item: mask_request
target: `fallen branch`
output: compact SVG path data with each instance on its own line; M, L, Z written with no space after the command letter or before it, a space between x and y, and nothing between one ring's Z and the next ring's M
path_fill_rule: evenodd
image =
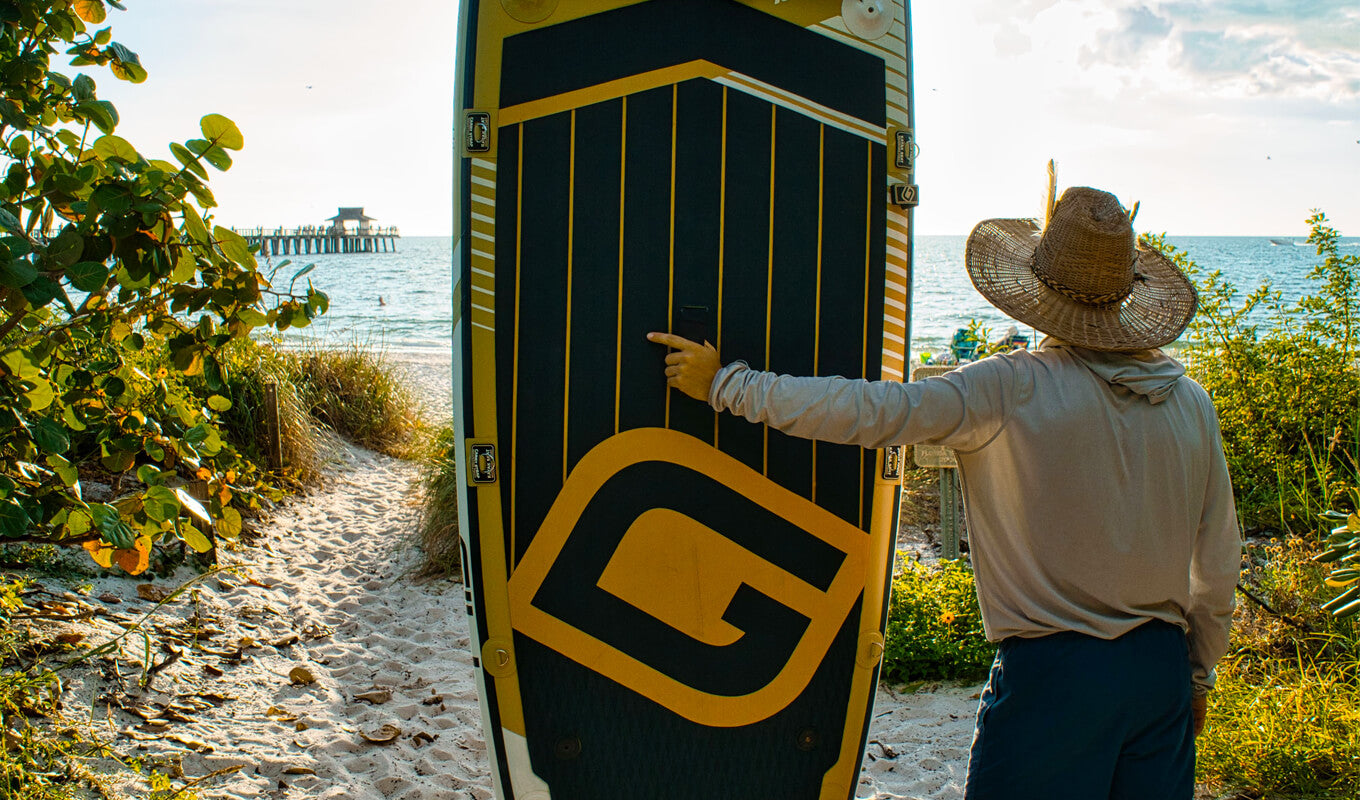
M1312 626L1292 616L1274 609L1266 600L1255 594L1243 584L1239 582L1236 587L1243 595L1266 611L1293 626L1307 633L1312 634L1316 632Z

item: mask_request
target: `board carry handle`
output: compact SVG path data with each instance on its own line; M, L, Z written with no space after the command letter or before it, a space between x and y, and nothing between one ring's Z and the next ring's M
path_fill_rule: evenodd
M711 331L711 311L709 306L703 305L684 305L679 309L674 326L674 333L685 338L698 343L713 342Z

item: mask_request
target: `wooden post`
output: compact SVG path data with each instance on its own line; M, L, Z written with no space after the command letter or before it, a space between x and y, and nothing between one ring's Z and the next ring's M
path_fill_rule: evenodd
M265 416L265 423L268 451L268 457L271 467L277 469L283 467L283 460L278 401L277 386L274 382L268 382L264 384Z

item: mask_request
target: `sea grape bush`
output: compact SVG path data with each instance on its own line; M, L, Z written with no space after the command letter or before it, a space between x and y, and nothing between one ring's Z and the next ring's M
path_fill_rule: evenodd
M1316 288L1290 304L1267 281L1245 296L1217 270L1206 273L1159 236L1144 236L1144 243L1164 251L1198 282L1200 309L1187 334L1184 358L1191 374L1212 395L1220 420L1224 448L1244 529L1249 533L1264 531L1310 534L1317 514L1346 502L1360 465L1360 375L1355 366L1360 337L1360 256L1340 254L1340 234L1328 224L1326 215L1315 211L1307 220L1312 229L1308 240L1322 259L1307 276Z
M934 568L906 559L893 580L886 631L886 639L881 678L888 683L946 679L976 679L985 677L995 655L996 646L986 641L972 571L966 561L942 561Z
M215 201L207 186L208 168L226 171L245 142L236 124L217 114L202 117L198 137L169 145L173 162L146 156L114 133L120 119L112 104L98 98L95 80L82 71L73 78L54 70L51 61L64 53L76 67L106 67L117 78L139 84L147 75L135 53L112 39L109 27L94 30L117 0L0 0L0 340L0 540L83 544L100 564L141 572L155 543L179 540L201 552L212 548L212 534L232 536L241 530L240 508L258 504L259 470L224 439L218 416L229 409L229 361L218 356L226 345L258 329L303 326L327 310L327 297L315 289L276 291L243 238L210 220ZM94 497L95 482L110 486L107 496Z

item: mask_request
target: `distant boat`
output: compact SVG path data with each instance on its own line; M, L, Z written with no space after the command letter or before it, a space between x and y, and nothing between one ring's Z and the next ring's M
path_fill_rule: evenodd
M1269 240L1272 245L1293 245L1294 243L1293 239L1288 239L1270 238Z

